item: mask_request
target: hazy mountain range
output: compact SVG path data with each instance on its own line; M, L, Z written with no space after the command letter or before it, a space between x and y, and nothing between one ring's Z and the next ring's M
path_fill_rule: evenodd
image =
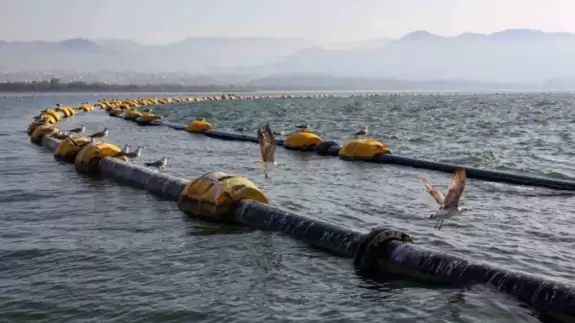
M235 76L237 80L253 80L280 75L324 75L343 78L384 79L398 79L418 81L443 80L464 80L486 82L519 83L569 83L575 81L575 34L565 33L552 33L535 30L512 29L490 34L465 33L455 37L443 37L423 31L412 32L398 39L377 39L353 43L323 44L300 38L227 38L221 37L189 38L179 42L160 46L146 45L129 40L71 39L58 42L35 41L31 42L12 42L0 41L0 70L5 73L24 71L71 71L78 73L109 71L150 73L173 72L201 75L218 78Z

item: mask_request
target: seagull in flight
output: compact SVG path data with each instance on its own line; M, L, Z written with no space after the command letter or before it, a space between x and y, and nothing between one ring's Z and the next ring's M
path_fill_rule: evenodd
M274 169L277 165L275 158L276 142L273 133L268 123L265 127L263 132L258 128L257 133L262 160L257 162L264 170L265 177L269 179L268 170Z
M459 208L459 202L465 187L467 178L465 169L458 168L452 174L447 195L445 196L429 182L427 178L423 177L422 181L427 191L435 200L438 203L439 207L438 211L429 217L432 219L436 218L437 220L434 228L440 230L443 224L444 220L460 214L467 209L465 208Z

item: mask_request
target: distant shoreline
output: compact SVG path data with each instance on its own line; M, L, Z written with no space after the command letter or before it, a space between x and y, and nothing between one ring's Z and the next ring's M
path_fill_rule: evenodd
M364 84L353 86L332 85L319 81L317 85L299 85L287 84L279 85L275 84L241 85L192 85L170 84L113 84L98 82L88 83L79 81L63 83L56 78L48 81L16 82L0 82L0 93L263 93L358 93L498 93L510 92L514 93L523 92L570 92L569 88L543 88L507 85L499 87L465 85L452 87L447 84L441 84L435 85L424 82L415 82L414 87L407 84L376 85Z
M15 82L0 82L0 93L28 93L41 92L50 93L61 92L74 93L78 92L91 93L104 92L108 93L115 92L162 92L166 93L171 92L188 92L192 93L213 92L255 92L256 89L242 86L226 85L191 85L169 84L128 84L122 85L118 84L98 83L88 83L79 81L66 83L58 81L56 78L49 81Z

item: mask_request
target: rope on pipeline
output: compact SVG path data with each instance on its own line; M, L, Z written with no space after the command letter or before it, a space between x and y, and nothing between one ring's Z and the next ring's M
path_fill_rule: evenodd
M145 189L149 192L177 202L180 210L191 216L219 222L230 222L255 228L279 231L305 242L312 246L340 256L353 258L353 265L362 272L380 275L392 275L424 282L432 282L459 286L464 285L485 284L510 295L541 313L566 322L575 318L575 289L567 285L522 273L471 262L465 259L416 246L409 235L399 231L377 228L366 234L271 207L267 196L254 184L245 178L221 172L205 174L190 182L179 178L154 171L147 167L132 164L125 156L118 156L119 148L113 144L92 142L85 137L71 137L58 139L59 131L51 121L70 117L79 111L93 111L89 109L43 111L48 117L32 123L28 130L32 142L51 149L57 159L74 163L77 172L99 174Z

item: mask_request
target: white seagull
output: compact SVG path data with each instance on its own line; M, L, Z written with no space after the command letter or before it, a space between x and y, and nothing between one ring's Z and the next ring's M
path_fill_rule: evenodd
M98 138L102 139L108 136L109 132L109 130L106 126L103 131L95 133L89 136L90 138L94 139Z
M245 127L238 127L240 128L236 128L235 131L239 132L243 135L246 130L247 132L247 128Z
M296 127L297 128L302 132L306 131L310 128L309 124L300 124L296 125Z
M362 138L368 134L368 127L364 125L361 130L355 133L355 135L359 137L360 138Z
M443 224L444 220L453 216L460 214L467 209L465 208L459 208L459 202L465 187L467 178L465 169L458 168L454 171L451 178L447 195L444 197L442 193L431 184L426 177L423 177L423 182L427 191L435 200L439 205L439 210L434 214L430 216L431 219L438 218L435 227L439 231Z
M161 171L167 166L168 157L163 156L160 160L154 162L144 163L145 166L152 167L156 167Z
M130 146L129 144L125 144L125 145L122 149L120 153L125 154L130 152Z
M142 151L143 147L142 145L138 145L135 151L133 152L128 151L128 152L122 154L125 156L131 158L135 158L140 156Z
M268 123L263 132L259 129L257 130L257 134L260 147L261 157L262 155L262 161L255 162L264 169L265 178L269 178L268 171L274 169L277 165L275 158L276 142L273 133Z
M80 127L68 130L68 132L73 133L81 133L85 131L85 128L82 124Z

